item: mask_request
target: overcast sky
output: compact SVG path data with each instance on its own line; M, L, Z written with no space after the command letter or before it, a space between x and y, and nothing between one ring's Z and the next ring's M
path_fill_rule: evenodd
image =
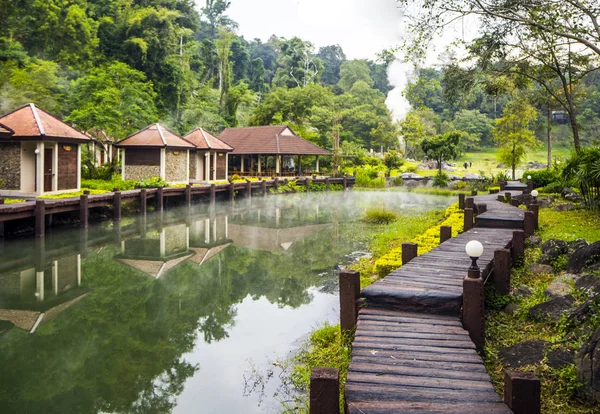
M289 38L296 36L312 42L317 48L333 44L340 44L349 58L364 58L373 59L376 53L398 44L401 32L400 17L395 0L232 0L227 14L239 24L238 34L242 35L248 40L258 38L265 41L272 35ZM205 0L196 0L201 7L205 5Z

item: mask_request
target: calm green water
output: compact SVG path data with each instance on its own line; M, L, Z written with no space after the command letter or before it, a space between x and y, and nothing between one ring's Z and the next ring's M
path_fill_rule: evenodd
M273 395L282 384L274 377L263 386L253 383L253 371L264 371L296 349L311 330L325 321L338 322L338 304L335 268L352 261L352 253L365 249L371 230L357 220L368 206L378 205L415 215L420 211L448 206L452 200L442 197L392 192L352 192L269 197L235 204L219 204L213 216L200 205L192 210L174 209L142 221L125 218L119 226L106 222L84 230L57 231L43 240L2 241L0 253L0 413L90 413L123 412L148 413L248 413L279 412L281 404Z

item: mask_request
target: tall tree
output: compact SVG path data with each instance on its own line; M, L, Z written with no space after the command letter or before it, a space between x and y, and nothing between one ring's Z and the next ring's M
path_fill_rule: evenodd
M345 91L349 91L353 87L356 82L361 81L365 82L370 88L375 84L371 77L369 68L366 60L352 60L344 62L341 66L339 86Z
M341 46L337 45L328 45L330 46L320 47L317 57L322 61L324 66L322 75L321 76L321 83L325 85L334 85L338 83L340 78L340 70L341 66L346 60L346 56Z
M420 143L421 148L428 158L436 160L438 168L438 173L442 175L442 169L443 161L452 159L457 157L460 153L459 148L461 136L461 132L449 132L445 134L430 138L424 138Z
M238 25L225 14L226 10L230 7L231 1L223 0L206 0L206 6L200 10L202 10L202 15L208 20L208 24L210 28L210 38L215 39L218 27L223 26L229 29L235 29Z

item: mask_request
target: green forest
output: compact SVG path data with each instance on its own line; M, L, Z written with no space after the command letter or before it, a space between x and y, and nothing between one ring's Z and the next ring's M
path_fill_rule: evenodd
M103 130L116 139L120 139L158 120L182 135L199 126L218 135L226 127L277 124L287 124L298 134L326 148L332 148L332 131L336 131L341 140L366 148L395 145L397 132L385 103L387 92L392 89L386 76L390 58L376 62L365 60L347 60L341 46L331 45L317 49L310 42L297 38L286 39L274 35L265 43L258 39L249 40L236 33L237 24L226 15L230 1L210 0L199 10L192 0L2 0L0 53L0 112L5 113L31 101L84 131L95 129Z

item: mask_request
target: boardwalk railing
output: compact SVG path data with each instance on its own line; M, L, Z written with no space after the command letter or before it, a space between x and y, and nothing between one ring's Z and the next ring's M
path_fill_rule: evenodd
M4 223L22 219L35 218L35 235L42 238L45 234L47 217L54 214L70 212L79 212L80 226L86 228L89 222L89 211L94 208L112 206L114 219L118 221L121 217L121 207L123 202L140 201L140 214L146 215L148 200L154 200L155 206L158 211L163 211L166 199L170 197L185 197L185 204L189 207L192 203L193 196L201 195L208 196L210 204L214 206L218 195L227 195L227 199L234 200L236 195L248 198L252 197L252 192L260 192L261 196L266 196L270 188L278 189L280 185L286 184L292 180L276 178L272 180L262 180L198 186L173 187L119 191L97 195L84 194L79 197L55 200L51 199L39 199L22 203L8 204L0 203L0 238L4 235ZM341 177L343 178L301 179L295 180L298 185L305 185L308 191L311 184L324 184L327 192L332 184L342 185L346 189L353 186L355 182L355 177Z

